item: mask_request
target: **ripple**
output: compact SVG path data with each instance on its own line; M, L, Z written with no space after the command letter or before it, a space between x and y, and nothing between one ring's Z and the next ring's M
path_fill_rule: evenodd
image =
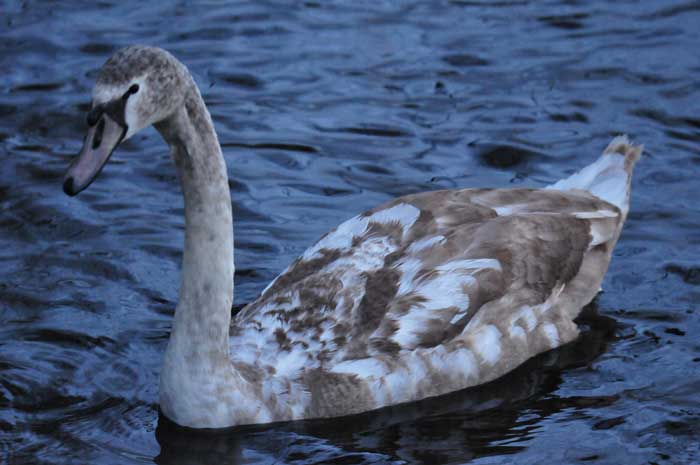
M574 112L569 114L555 113L551 114L550 117L551 120L557 122L563 122L568 123L572 122L587 123L589 122L588 118L583 114L579 112Z
M113 45L106 43L94 42L90 42L80 46L79 50L84 53L96 55L100 57L107 56L113 52L115 48Z
M537 20L555 28L570 30L582 29L586 26L582 20L588 19L589 15L585 13L571 13L573 14L561 15L551 15L538 17Z
M460 67L465 67L486 66L490 64L489 61L484 59L477 56L466 54L452 54L442 57L443 61L453 66Z
M676 264L670 264L665 267L665 269L667 272L678 275L682 278L684 282L694 285L700 285L700 266L684 266Z
M407 137L411 136L411 133L399 128L379 125L363 125L365 126L351 127L342 127L330 129L320 129L324 131L340 132L345 133L376 137L387 137L391 138L400 137Z
M32 330L26 330L22 332L22 336L26 341L43 342L49 342L64 347L74 347L86 349L92 349L96 347L105 348L114 344L114 340L107 337L94 337L81 333L63 329L37 328Z
M13 87L10 92L45 92L52 91L60 89L64 85L61 83L36 83L32 84L27 84Z
M252 89L260 89L264 87L264 82L258 78L250 74L238 74L231 73L218 76L226 83L245 88Z
M691 13L695 12L700 11L700 6L695 2L684 2L677 5L671 6L657 10L651 15L644 16L645 19L649 19L666 18L677 16L687 13Z
M519 147L503 145L492 145L484 144L476 147L479 159L486 165L492 167L501 169L510 168L521 165L531 160L546 158L543 154L530 150Z
M312 146L302 144L286 143L225 143L221 145L224 148L232 147L256 149L265 149L306 153L319 153L318 149Z

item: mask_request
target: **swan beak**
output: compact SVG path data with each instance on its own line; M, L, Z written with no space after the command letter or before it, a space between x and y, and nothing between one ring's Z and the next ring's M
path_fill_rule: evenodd
M89 186L93 180L97 177L115 149L123 139L128 129L122 126L109 117L104 112L98 122L90 127L81 150L69 167L64 177L63 190L68 196L74 196Z

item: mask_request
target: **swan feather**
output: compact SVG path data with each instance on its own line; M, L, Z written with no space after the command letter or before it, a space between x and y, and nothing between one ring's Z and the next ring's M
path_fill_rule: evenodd
M439 394L488 381L522 363L526 358L574 339L579 332L571 317L595 295L603 275L580 274L591 253L598 268L607 267L609 253L597 254L596 246L605 246L616 240L623 217L618 207L583 190L538 189L466 189L415 194L396 199L342 223L312 246L270 285L257 300L244 308L231 323L233 361L265 366L279 376L291 376L291 383L306 392L324 391L337 402L329 406L308 397L303 416L332 416L336 410L350 413ZM366 397L360 402L343 400L337 393L361 382ZM579 280L590 290L583 298L577 293L567 294L567 285ZM331 395L330 379L338 392ZM255 339L255 345L242 344Z

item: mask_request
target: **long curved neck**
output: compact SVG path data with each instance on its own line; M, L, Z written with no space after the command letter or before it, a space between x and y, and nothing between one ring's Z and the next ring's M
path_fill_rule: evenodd
M210 115L195 84L192 80L186 91L185 104L174 114L155 126L168 143L176 165L184 197L185 213L185 241L179 298L166 357L171 356L184 360L189 364L202 368L229 363L229 329L233 296L233 234L231 202L226 166Z

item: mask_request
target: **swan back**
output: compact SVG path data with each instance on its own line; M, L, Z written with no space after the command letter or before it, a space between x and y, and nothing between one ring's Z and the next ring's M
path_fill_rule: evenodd
M403 197L348 220L314 244L232 321L232 357L237 367L254 366L274 375L263 402L272 414L296 418L346 414L441 394L494 379L539 353L573 340L579 333L573 320L599 289L623 217L617 207L586 192L530 189L468 189L422 193Z

